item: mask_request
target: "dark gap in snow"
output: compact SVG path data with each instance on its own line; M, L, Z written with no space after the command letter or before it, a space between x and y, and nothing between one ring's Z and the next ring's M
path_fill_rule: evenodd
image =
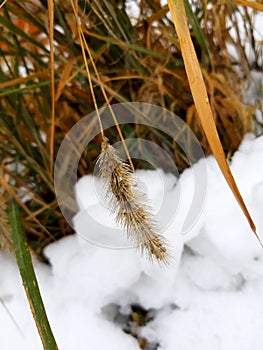
M141 335L141 329L148 324L154 320L157 314L165 308L166 309L168 308L172 311L180 308L175 304L169 304L163 308L159 309L152 308L146 309L140 305L135 303L130 305L124 309L119 305L115 303L111 303L102 307L102 314L108 321L112 322L119 327L126 333L136 338L141 349L148 350L158 350L160 346L159 342L155 340L147 338Z

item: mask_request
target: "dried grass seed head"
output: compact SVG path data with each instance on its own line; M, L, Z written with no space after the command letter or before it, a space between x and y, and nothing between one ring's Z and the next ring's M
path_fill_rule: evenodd
M112 208L116 213L116 222L122 226L126 230L128 239L130 239L151 262L154 258L160 263L167 264L169 260L169 254L166 240L162 235L158 233L156 222L151 212L151 208L147 203L146 196L136 189L136 181L128 165L121 160L112 146L110 146L107 139L103 138L101 147L102 149L98 159L99 173L104 183L106 192L105 196L110 198L110 204Z

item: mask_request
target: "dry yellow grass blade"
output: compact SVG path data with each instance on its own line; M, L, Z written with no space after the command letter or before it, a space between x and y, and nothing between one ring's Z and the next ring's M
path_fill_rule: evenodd
M238 5L245 6L253 8L260 11L263 11L263 4L256 2L249 1L243 0L232 0Z
M184 4L184 0L168 0L168 3L175 27L180 43L181 49L186 71L197 112L211 149L224 176L235 197L243 211L252 229L260 243L262 245L259 237L256 232L256 227L248 211L237 186L225 157L224 153L217 131L207 93L202 74L196 54L191 38L188 26Z
M0 89L5 89L3 88L9 87L20 84L24 84L28 81L33 79L47 76L48 72L48 70L43 70L43 71L29 75L25 77L22 77L18 78L3 82L0 83Z
M49 65L50 63L51 85L51 116L50 137L50 173L52 174L53 170L54 152L54 144L55 122L55 89L54 56L54 4L53 0L48 0L48 6L49 28L49 32L50 54L50 58Z
M0 9L4 6L7 1L8 0L4 0L2 4L0 5Z

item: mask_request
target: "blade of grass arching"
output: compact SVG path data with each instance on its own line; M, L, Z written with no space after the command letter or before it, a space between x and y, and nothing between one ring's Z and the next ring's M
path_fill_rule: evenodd
M121 47L125 46L128 49L132 51L140 52L146 55L152 56L157 58L166 59L168 58L166 57L164 53L155 51L137 44L129 43L124 43L120 41L107 36L100 35L96 33L90 31L86 29L84 29L84 33L90 35L88 36L96 38L107 43L108 46L113 45L119 46ZM169 62L174 63L174 67L178 69L184 67L183 62L181 59L174 57L171 55L169 58Z
M7 89L4 91L0 93L0 97L11 95L15 93L21 93L21 94L28 90L33 90L38 88L39 87L43 86L47 86L51 85L51 81L49 80L47 81L37 82L33 84L29 84L24 87L13 88ZM55 82L57 82L59 81L58 77L56 80L55 78Z
M24 84L28 81L33 80L36 78L44 77L47 76L47 70L43 70L43 71L35 73L32 73L32 74L25 77L21 77L3 82L0 83L0 89L1 89L12 86L20 84Z
M49 350L54 350L58 349L57 345L48 320L44 306L39 289L38 284L32 263L31 256L26 242L25 235L22 228L21 222L17 205L13 199L10 199L9 210L9 218L11 229L14 248L17 262L23 284L30 307L43 345L44 349Z
M249 223L251 228L262 246L262 244L259 237L256 232L256 227L248 211L237 186L225 157L224 153L217 131L207 93L201 70L198 61L191 38L187 22L184 4L184 0L168 0L168 3L180 43L186 71L195 105L201 124L203 128L212 151L223 174L236 199L243 211Z

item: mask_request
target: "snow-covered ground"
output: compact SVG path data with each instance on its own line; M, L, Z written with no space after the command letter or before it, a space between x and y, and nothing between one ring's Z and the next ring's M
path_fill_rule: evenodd
M89 239L98 244L93 244L76 235L65 238L47 247L45 253L50 262L51 266L36 261L35 267L50 322L60 350L84 349L132 350L139 349L138 341L127 332L127 327L137 333L138 338L146 338L145 350L207 350L214 349L233 350L262 349L263 339L263 251L252 232L219 170L212 156L204 160L208 172L207 195L200 218L187 234L181 234L188 204L192 202L193 188L193 177L191 169L186 170L178 180L171 175L166 175L161 171L139 171L137 175L144 185L160 220L173 210L180 188L180 202L164 233L170 242L173 258L169 267L162 268L147 261L133 248L119 249L100 247L100 230L96 230L96 223L103 219L104 234L108 230L111 235L112 216L95 210L99 207L99 198L95 194L93 177L89 176L80 179L76 189L80 210L74 219L77 233L90 232ZM0 299L0 342L2 350L13 349L37 350L42 348L25 296L20 277L14 260L0 253ZM259 235L263 236L263 137L255 138L248 134L231 161L231 167L245 201L257 226ZM143 309L149 319L140 327L128 320L135 307ZM126 242L125 233L119 230L120 239ZM95 221L90 219L93 212ZM200 168L200 162L194 166Z

